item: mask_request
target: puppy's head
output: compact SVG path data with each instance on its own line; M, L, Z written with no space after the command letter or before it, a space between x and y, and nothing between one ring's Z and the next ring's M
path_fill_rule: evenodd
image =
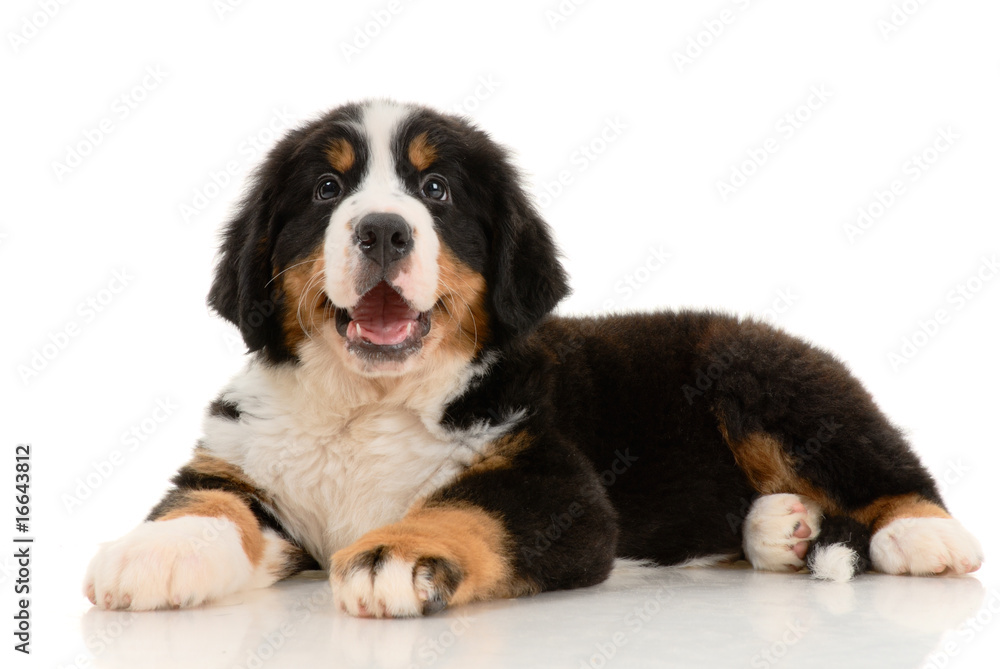
M531 330L568 291L549 231L526 198L504 151L483 133L462 120L423 108L382 101L343 106L292 132L279 142L256 172L239 212L228 225L208 304L239 327L248 347L273 362L294 361L308 350L330 353L351 370L367 375L400 375L439 362L442 355L472 360L486 348L506 346Z

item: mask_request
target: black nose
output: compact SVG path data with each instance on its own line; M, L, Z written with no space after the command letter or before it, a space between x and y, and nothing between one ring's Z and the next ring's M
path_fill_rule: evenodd
M356 238L360 249L365 256L384 268L406 256L413 249L413 240L411 228L400 215L388 213L374 213L363 216L356 229Z

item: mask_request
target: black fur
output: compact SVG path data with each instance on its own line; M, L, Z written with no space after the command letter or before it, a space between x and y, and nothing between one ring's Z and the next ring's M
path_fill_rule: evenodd
M432 593L423 606L422 612L425 616L436 613L445 608L464 577L460 568L449 560L436 557L420 557L414 565L414 574L425 571L434 586Z
M545 444L522 455L524 467L462 484L462 498L519 519L510 524L525 549L551 526L551 513L565 513L570 500L593 500L592 481L599 480L614 510L595 507L602 519L588 524L584 538L567 531L556 543L572 544L581 563L603 564L609 549L616 555L673 564L704 555L741 553L741 520L758 494L736 462L720 431L720 416L733 437L761 430L778 437L793 456L798 473L849 510L858 509L882 496L916 492L940 502L933 480L855 379L829 355L766 325L711 313L665 313L585 319L552 318L544 322L518 353L510 353L474 388L447 408L446 422L458 427L483 419L499 424L520 407L533 415L524 428ZM559 475L547 481L537 458L552 459ZM559 570L545 561L546 587L559 581ZM573 560L557 552L549 558L568 568ZM607 521L618 515L618 543ZM585 456L590 466L574 464L577 452ZM696 386L710 368L715 379ZM601 544L605 552L587 544L587 538ZM454 489L445 489L440 496L458 496Z
M287 552L281 570L276 573L276 577L280 580L300 573L305 571L322 569L315 558L299 546L290 543L287 548Z
M209 415L223 417L234 421L238 421L241 415L241 411L237 405L218 398L211 403L209 407Z

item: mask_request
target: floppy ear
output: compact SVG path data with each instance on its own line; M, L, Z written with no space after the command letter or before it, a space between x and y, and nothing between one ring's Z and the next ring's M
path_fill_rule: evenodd
M221 316L238 327L250 352L263 351L269 360L276 362L293 357L286 347L280 321L282 296L272 281L271 258L274 246L271 227L272 207L264 193L253 187L243 202L237 215L226 227L213 283L208 296L208 305Z
M511 184L505 204L499 205L504 214L494 227L491 260L491 300L494 316L492 327L499 342L529 334L569 291L567 276L558 258L558 253L547 225L528 201L518 185Z

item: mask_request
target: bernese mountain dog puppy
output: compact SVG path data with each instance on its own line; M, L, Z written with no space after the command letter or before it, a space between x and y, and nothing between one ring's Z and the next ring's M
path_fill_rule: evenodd
M807 571L823 579L845 580L864 570L919 575L974 572L982 563L981 545L948 513L932 477L860 383L831 355L758 321L690 310L566 319L549 314L569 289L549 230L532 205L505 151L466 120L417 106L380 100L342 106L286 135L258 168L237 214L228 225L208 302L221 316L237 325L250 352L248 363L209 407L193 458L173 477L173 487L138 528L101 548L89 566L84 592L100 608L141 610L199 605L244 589L264 587L305 569L327 569L339 608L354 616L414 617L464 603L594 585L606 579L617 556L667 565L720 563L745 558L757 570Z

